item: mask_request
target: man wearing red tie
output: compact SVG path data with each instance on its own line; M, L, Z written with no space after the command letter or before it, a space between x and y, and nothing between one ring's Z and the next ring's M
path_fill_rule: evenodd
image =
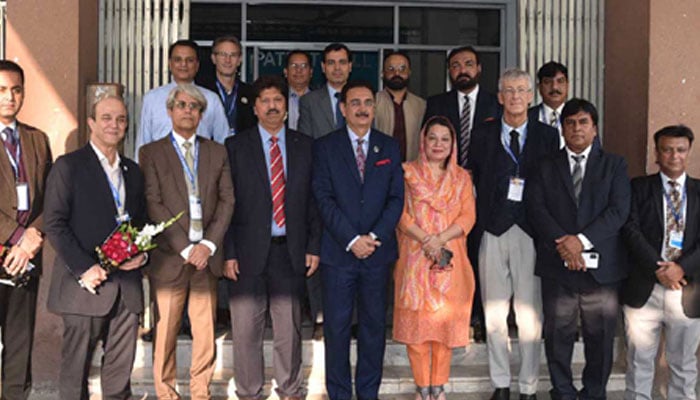
M255 399L265 397L262 392L264 381L263 336L268 308L271 316L274 335L274 377L277 383L276 391L280 399L303 399L305 395L301 365L301 304L306 276L312 275L319 266L320 238L321 225L311 191L312 138L285 127L287 91L285 82L278 76L262 76L253 84L255 113L259 121L258 126L246 130L226 140L236 201L232 221L224 242L225 259L224 276L231 279L229 303L233 321L234 369L238 398L243 399Z

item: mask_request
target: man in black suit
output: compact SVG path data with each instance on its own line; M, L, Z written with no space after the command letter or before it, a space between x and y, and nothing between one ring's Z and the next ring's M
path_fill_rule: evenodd
M479 53L472 46L461 46L450 51L447 58L447 68L452 89L448 92L428 97L423 123L435 115L447 116L458 134L458 162L462 167L467 168L467 158L471 140L471 132L480 125L487 121L500 119L501 107L496 96L482 89L479 84L482 68L479 57ZM483 308L481 300L480 284L477 279L474 300L472 307L472 323L475 342L483 342L485 338ZM472 231L468 236L467 242L468 254L475 276L478 276L478 255L479 237Z
M529 120L538 120L557 129L560 135L560 147L563 148L565 143L562 133L562 127L560 121L560 116L568 96L569 85L568 70L566 66L556 61L551 61L542 65L537 73L538 89L543 101L529 109Z
M468 164L477 192L477 221L473 233L479 240L479 278L485 317L491 382L495 389L492 400L508 399L511 378L508 351L508 327L507 320L512 296L518 330L521 363L519 377L520 399L534 399L538 382L541 345L542 314L541 309L540 282L534 275L535 251L532 230L526 219L526 202L523 196L523 188L527 186L529 176L540 158L555 151L559 147L556 130L537 121L529 121L527 115L528 107L533 98L532 80L528 73L519 69L508 69L500 76L498 98L504 109L502 119L487 122L473 132Z
M566 103L561 116L566 144L565 148L541 161L531 177L527 192L529 224L534 228L537 240L537 259L535 273L542 279L545 349L553 388L550 393L553 399L603 399L613 360L613 344L618 313L618 289L622 280L626 277L626 256L621 234L621 229L629 214L630 200L630 188L624 158L603 151L593 144L596 136L598 115L594 106L586 100L572 99ZM586 361L582 377L583 388L579 393L574 386L571 369L571 359L580 314Z
M687 160L694 137L693 131L684 126L666 126L654 134L656 158L660 173L632 179L632 200L629 218L623 229L629 255L629 277L623 288L623 295L627 352L626 398L651 399L655 361L663 327L665 339L666 358L673 373L668 377L668 399L696 399L697 365L696 351L700 342L700 287L698 283L700 276L700 182L686 174Z
M130 379L135 355L139 315L143 310L142 275L137 269L146 262L145 254L140 254L119 266L118 270L108 275L99 264L95 250L112 232L119 223L130 218L136 225L146 220L143 178L137 164L118 154L118 146L124 136L127 125L127 111L122 98L112 95L106 95L96 100L88 121L91 132L89 144L57 160L48 177L44 216L47 236L57 254L53 269L47 309L62 316L64 326L60 375L60 398L87 400L89 396L87 380L93 353L98 340L104 343L104 354L101 375L102 396L106 399L131 399Z
M211 60L215 67L215 73L213 77L205 77L197 80L200 85L218 94L225 112L229 127L228 137L237 133L254 126L257 121L253 111L253 92L252 87L241 80L239 74L239 69L243 58L241 46L239 39L232 35L217 37L212 44Z
M284 80L277 76L262 76L253 84L255 112L259 121L258 126L244 131L226 141L236 198L233 218L225 239L225 261L224 275L231 280L229 301L233 323L234 367L238 398L258 399L262 394L264 382L263 341L267 309L271 315L274 337L274 376L277 383L277 393L281 399L303 400L305 394L301 364L301 303L304 290L305 276L313 275L319 264L321 224L311 190L312 138L285 127L287 89Z

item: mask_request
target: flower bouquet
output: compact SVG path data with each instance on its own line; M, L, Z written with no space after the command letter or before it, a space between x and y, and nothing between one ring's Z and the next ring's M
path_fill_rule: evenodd
M151 224L146 224L143 228L139 229L132 226L130 222L122 222L108 237L100 246L96 247L96 252L98 256L100 266L108 273L115 271L121 264L135 256L139 253L147 251L157 247L153 242L153 238L177 221L184 214L181 212L169 220L155 225Z
M32 277L35 266L31 262L27 264L26 269L21 273L14 275L9 274L5 268L0 268L0 284L18 287L22 287L27 285ZM10 251L10 247L0 245L0 267L4 262L6 257Z

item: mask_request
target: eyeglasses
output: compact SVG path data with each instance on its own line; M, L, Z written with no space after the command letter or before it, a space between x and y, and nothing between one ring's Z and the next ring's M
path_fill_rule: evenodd
M202 107L199 103L193 102L188 103L184 101L178 100L176 100L173 104L174 108L178 109L179 110L183 110L186 108L190 110L191 111L199 111L203 108Z
M235 58L240 56L240 53L236 52L224 52L221 51L213 53L218 57L223 58Z
M289 65L290 70L291 69L296 69L301 70L309 68L309 65L306 63L293 63Z
M359 107L364 104L364 106L368 107L372 107L375 105L375 101L371 99L368 99L363 102L361 100L357 99L352 99L354 100L350 100L347 104L351 107L355 108Z
M513 96L517 93L519 95L523 95L531 91L533 89L528 88L520 87L516 88L506 88L501 90L502 93L507 96Z

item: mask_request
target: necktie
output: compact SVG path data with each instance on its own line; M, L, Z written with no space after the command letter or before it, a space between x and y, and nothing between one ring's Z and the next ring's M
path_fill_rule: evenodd
M575 198L578 206L582 186L583 174L581 163L585 157L584 155L571 155L575 163L573 170L572 176L574 192Z
M550 125L555 128L559 127L558 126L558 116L556 111L552 111L550 122Z
M675 181L671 180L667 182L671 186L670 196L671 204L667 204L666 209L666 228L665 237L666 245L664 255L667 260L674 261L680 257L681 253L681 249L675 248L670 246L670 235L672 231L678 232L682 232L684 228L684 222L681 217L682 213L681 206L681 196L678 188L679 184ZM680 218L676 221L676 216ZM674 211L676 214L674 217Z
M278 227L285 227L285 180L282 156L278 143L278 137L271 137L270 156L271 186L273 213L273 218Z
M364 177L366 157L363 147L363 142L364 144L365 139L357 139L356 157L356 161L359 174L362 181L363 181Z
M519 134L517 130L512 130L510 133L510 149L517 161L518 157L519 159L520 153Z
M345 118L344 118L340 109L340 93L336 92L334 96L336 97L335 115L336 129L340 129L341 127L345 125Z
M190 195L193 196L199 197L197 186L197 178L195 170L195 165L191 142L185 141L182 146L185 148L185 153L184 157L188 167L190 171L195 177L194 184L188 179L186 179L187 187ZM200 232L202 231L202 219L190 219L190 228L195 231Z
M469 98L467 95L464 96L465 102L460 118L459 160L459 165L466 168L467 162L470 139L471 123L471 107Z
M6 127L2 132L4 135L3 141L6 148L10 156L14 162L14 165L18 165L18 161L16 157L17 151L17 145L12 128Z

